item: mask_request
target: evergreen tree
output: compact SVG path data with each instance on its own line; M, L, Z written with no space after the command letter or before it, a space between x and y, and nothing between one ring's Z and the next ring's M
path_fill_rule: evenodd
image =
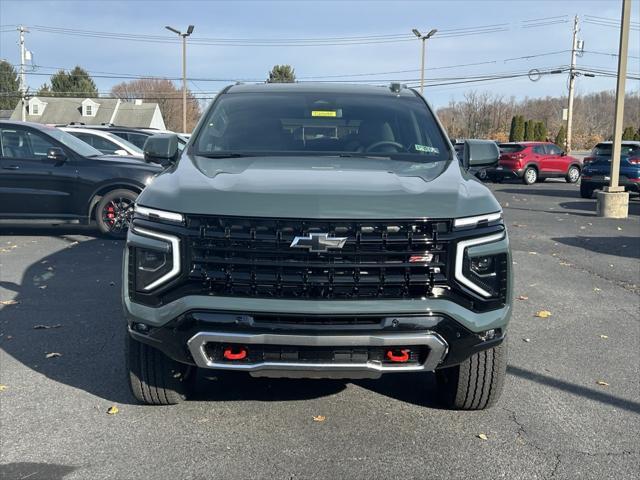
M50 85L44 85L39 92L40 95L62 96L73 97L97 97L98 93L96 85L87 72L77 65L74 69L68 72L61 70L51 76L50 81Z
M0 109L10 110L15 108L19 100L19 82L17 73L12 65L5 61L0 61Z
M517 117L513 116L511 120L511 122L509 134L509 141L514 143L515 139L515 134L517 122Z
M545 141L547 136L547 132L546 125L542 122L535 122L534 127L534 140L537 141Z
M633 140L638 141L640 141L640 128L637 128L639 129L635 132Z
M564 125L562 125L559 130L555 138L555 144L561 148L564 149L566 148L566 129Z
M524 134L524 140L527 141L533 141L535 137L534 136L534 122L533 120L529 120L525 123Z
M524 128L525 124L523 116L520 115L516 117L516 123L514 131L513 140L515 142L519 142L524 140Z
M629 126L624 129L622 136L622 140L634 140L635 134L633 127Z
M293 83L296 79L295 74L295 70L289 65L275 65L269 73L269 77L267 80L268 83Z

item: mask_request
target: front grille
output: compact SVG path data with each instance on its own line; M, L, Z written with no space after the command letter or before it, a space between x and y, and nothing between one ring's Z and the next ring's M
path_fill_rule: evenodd
M324 299L420 298L430 294L434 286L447 283L448 243L438 237L450 231L451 224L448 220L392 221L338 221L192 216L187 219L187 256L189 264L188 282L202 292L218 295L267 298L304 299ZM347 237L344 247L319 253L289 247L296 236L308 237L312 233L326 233L331 237Z

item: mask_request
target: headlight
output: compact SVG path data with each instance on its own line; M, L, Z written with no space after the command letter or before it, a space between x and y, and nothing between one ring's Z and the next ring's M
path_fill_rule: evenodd
M180 256L179 239L172 235L164 234L144 229L134 227L133 233L163 241L167 244L167 248L157 248L136 246L134 251L135 273L135 282L136 290L148 292L176 277L180 271Z
M173 222L184 223L184 218L182 214L178 213L155 209L146 207L136 204L134 207L134 212L151 220L156 219L169 221Z
M506 268L507 256L506 252L487 255L469 255L468 249L471 247L499 241L503 239L505 235L502 231L501 233L459 242L457 246L455 269L455 276L458 281L476 293L486 298L496 297L500 295L501 291L506 285Z

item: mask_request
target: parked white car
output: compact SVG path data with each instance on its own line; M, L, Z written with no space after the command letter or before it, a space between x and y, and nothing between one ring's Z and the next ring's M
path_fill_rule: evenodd
M92 146L101 152L106 155L114 155L131 156L139 158L144 158L143 150L128 141L112 133L95 129L72 127L59 127L60 129L69 133Z

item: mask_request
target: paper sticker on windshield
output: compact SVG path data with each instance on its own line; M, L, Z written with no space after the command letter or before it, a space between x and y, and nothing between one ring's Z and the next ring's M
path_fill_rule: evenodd
M335 110L331 111L325 110L313 110L311 113L312 117L337 117L337 113Z
M439 149L431 146L427 146L418 144L415 144L415 150L419 152L429 153L434 154L439 154Z

